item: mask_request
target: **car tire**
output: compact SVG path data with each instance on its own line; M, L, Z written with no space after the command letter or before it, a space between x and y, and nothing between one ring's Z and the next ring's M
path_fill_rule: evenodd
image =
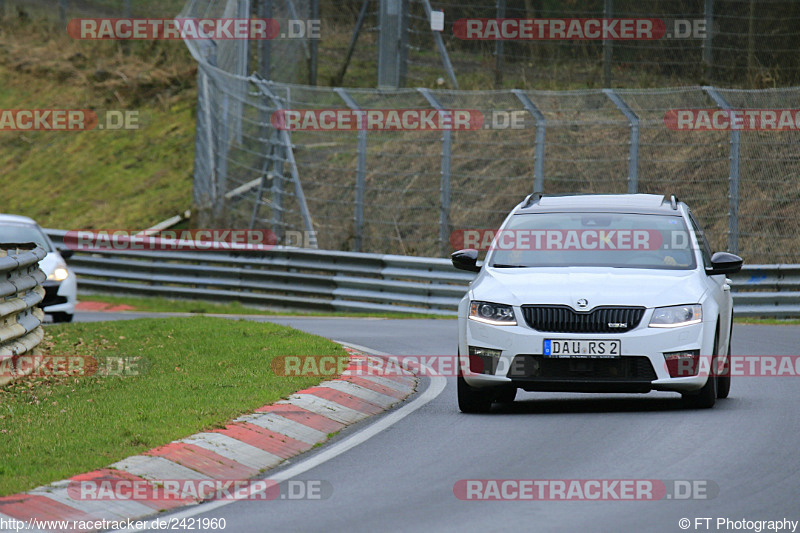
M687 407L694 409L701 409L712 408L715 404L717 397L717 377L711 368L706 383L699 391L682 395L683 400ZM719 331L718 328L715 336L713 354L716 355L718 351L719 339Z
M502 404L510 404L514 402L518 389L515 387L511 387L502 389L496 396L495 401Z
M717 399L726 399L729 395L731 383L731 349L730 338L727 355L726 365L721 375L717 377Z
M687 407L694 409L702 409L711 408L715 405L717 394L717 378L714 376L709 376L706 384L697 392L683 395L683 399Z
M54 323L67 323L72 322L74 315L69 313L61 312L52 313L52 319Z
M475 388L467 384L463 377L459 375L457 379L458 402L459 408L463 413L486 413L490 410L492 402L492 397L488 391Z
M460 350L458 350L457 392L459 409L464 413L485 413L490 410L492 402L492 397L490 392L472 387L466 383L462 375L460 360Z

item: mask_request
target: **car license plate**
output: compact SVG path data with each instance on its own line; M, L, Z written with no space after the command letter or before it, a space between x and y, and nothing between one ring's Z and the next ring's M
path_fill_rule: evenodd
M583 339L579 340L565 339L544 339L543 355L546 357L559 358L611 358L621 356L621 340L599 340Z

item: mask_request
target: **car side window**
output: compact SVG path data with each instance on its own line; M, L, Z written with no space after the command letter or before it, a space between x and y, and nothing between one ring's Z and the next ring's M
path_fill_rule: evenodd
M687 210L691 224L696 236L701 249L704 266L710 269L711 265L711 249L704 232L692 213Z

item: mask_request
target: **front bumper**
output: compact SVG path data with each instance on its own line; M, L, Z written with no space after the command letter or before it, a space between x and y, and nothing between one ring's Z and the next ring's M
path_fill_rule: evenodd
M637 328L627 332L614 334L554 333L537 331L527 326L524 321L515 326L494 326L461 317L459 349L464 358L471 346L500 350L501 354L493 373L481 374L470 372L463 376L468 384L477 388L514 385L529 391L593 392L634 392L645 393L652 390L681 392L691 392L702 388L708 379L705 373L688 377L671 378L665 362L664 352L699 350L702 355L709 355L713 352L714 324L703 323L673 328L648 328L653 309L648 309ZM544 339L594 340L598 339L621 340L621 356L614 358L550 358L543 355Z
M45 296L40 306L45 313L59 313L74 314L77 297L77 284L74 275L70 275L68 278L61 282L49 280L45 281L42 285L45 290Z

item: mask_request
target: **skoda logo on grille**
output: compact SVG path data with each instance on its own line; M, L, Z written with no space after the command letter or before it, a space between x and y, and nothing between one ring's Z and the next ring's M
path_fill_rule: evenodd
M577 302L578 307L582 309L586 308L588 305L588 301L585 299L579 299Z

